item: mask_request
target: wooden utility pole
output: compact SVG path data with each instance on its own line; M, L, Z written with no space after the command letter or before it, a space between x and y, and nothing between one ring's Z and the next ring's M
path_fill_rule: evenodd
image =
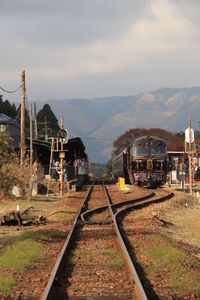
M63 197L63 178L64 180L63 175L63 142L61 138L61 146L60 161L61 166L60 181L60 196ZM63 115L61 115L61 131L63 128Z
M32 116L32 104L30 104L29 114L30 122L30 197L32 194L33 182L32 178L33 170L33 164L32 166L33 160L33 131Z
M36 103L34 103L34 138L37 139L38 139L38 136L37 123L36 108Z
M191 162L192 158L192 154L191 139L191 117L190 115L188 120L189 136L189 149L188 153L189 159L189 191L192 196L192 160Z
M29 110L30 116L30 181L31 183L32 174L32 170L33 154L33 133L32 118L32 104L30 104L30 112Z
M45 115L45 140L47 140L48 139L47 134L47 119Z
M21 149L20 161L21 169L22 169L24 163L25 155L25 71L23 70L21 74L21 147L20 145Z

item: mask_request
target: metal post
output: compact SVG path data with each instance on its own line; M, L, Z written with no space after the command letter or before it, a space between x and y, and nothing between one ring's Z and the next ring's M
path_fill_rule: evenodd
M60 196L63 197L63 142L61 138L61 149L60 162L61 166L60 181ZM61 129L63 129L63 115L61 115Z
M24 161L25 155L25 71L23 70L21 74L21 147L20 145L21 149L20 161L21 169L22 169Z
M188 124L189 126L188 125L189 129L189 149L188 153L189 157L189 191L192 196L192 173L191 158L192 154L191 147L191 116L189 116Z

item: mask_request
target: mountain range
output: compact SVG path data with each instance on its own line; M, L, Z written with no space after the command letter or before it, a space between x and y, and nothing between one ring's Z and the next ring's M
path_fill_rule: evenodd
M90 161L104 163L110 160L113 141L127 130L131 128L154 128L152 127L162 128L173 132L184 131L188 126L188 116L191 115L193 129L199 129L200 113L200 87L192 87L190 88L162 88L149 93L145 93L129 96L118 96L101 98L87 99L67 99L59 100L53 99L46 101L50 105L58 120L60 120L62 113L64 118L64 127L68 129L69 136L79 136L83 139ZM37 102L37 110L41 109L45 102Z

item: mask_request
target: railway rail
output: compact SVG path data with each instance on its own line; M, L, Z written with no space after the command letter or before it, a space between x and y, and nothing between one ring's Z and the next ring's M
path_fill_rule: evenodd
M109 193L110 186L106 187L104 183L96 185L93 183L83 203L78 212L52 272L48 283L41 299L43 300L50 299L76 299L72 297L76 295L84 297L84 299L93 299L90 297L100 297L103 295L109 299L144 299L148 299L138 276L131 257L129 253L130 250L124 238L125 233L120 222L128 212L151 204L157 202L166 200L174 195L168 193L163 197L156 197L155 193L145 191L143 197L137 197L133 199L123 199L116 201L111 200ZM126 264L120 264L120 267L111 267L111 262L113 255L118 257L120 261L123 258ZM96 214L101 216L97 222L92 221L92 216ZM119 243L120 249L116 245L116 237ZM131 272L132 278L129 277ZM116 196L111 198L116 199Z

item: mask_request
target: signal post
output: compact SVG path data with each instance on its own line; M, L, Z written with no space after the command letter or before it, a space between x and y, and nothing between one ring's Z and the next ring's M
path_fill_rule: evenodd
M67 130L63 129L63 114L61 117L61 130L59 130L57 135L61 144L61 147L59 155L60 161L61 170L60 171L60 197L63 197L63 192L64 178L63 165L63 161L65 157L65 154L63 148L63 144L68 142L68 134Z
M194 132L192 128L191 127L191 116L189 116L188 123L188 127L185 131L185 152L188 152L188 156L189 164L189 191L192 196L192 158L193 154L192 147L192 143L194 143ZM188 151L187 150L187 143L188 145Z

